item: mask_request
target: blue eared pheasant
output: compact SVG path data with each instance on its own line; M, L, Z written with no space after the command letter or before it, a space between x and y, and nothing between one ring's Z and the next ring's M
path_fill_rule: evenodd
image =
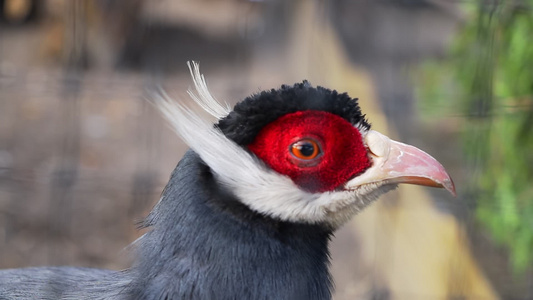
M401 183L408 183L445 188L455 194L452 181L442 166L433 158L415 147L397 142L371 129L356 100L344 94L304 82L258 93L246 98L231 110L218 102L210 95L197 65L193 64L191 69L197 93L190 93L195 102L217 119L215 123L205 120L189 109L172 101L162 92L158 96L158 105L173 127L190 148L173 172L160 200L142 224L151 230L136 242L135 260L131 268L121 271L68 267L46 267L4 270L0 272L0 299L277 299L331 299L332 279L328 270L329 260L328 243L336 229L383 194Z

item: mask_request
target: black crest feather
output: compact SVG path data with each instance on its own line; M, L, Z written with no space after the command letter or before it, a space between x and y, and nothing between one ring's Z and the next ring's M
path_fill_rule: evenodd
M324 88L319 86L315 88L308 81L303 81L292 86L286 85L282 85L280 89L273 89L249 96L235 106L233 111L227 116L219 121L218 128L230 139L240 145L247 145L253 142L256 136L262 128L271 122L286 114L300 111L311 110L326 111L337 115L345 119L353 125L359 124L366 129L370 129L370 125L366 120L360 109L356 98L352 98L346 93L338 93L337 91Z

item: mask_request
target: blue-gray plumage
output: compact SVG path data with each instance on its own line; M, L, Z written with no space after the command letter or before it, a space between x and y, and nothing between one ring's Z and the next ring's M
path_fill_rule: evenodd
M150 215L148 221L154 228L140 240L139 262L132 268L135 275L127 295L133 299L329 299L331 282L328 270L328 243L331 231L321 226L280 222L253 212L234 197L231 192L216 183L209 169L194 152L189 151L173 173L160 202Z
M64 267L5 270L0 272L0 299L204 299L329 299L331 283L328 267L328 246L331 230L319 225L297 224L278 221L253 212L241 203L226 189L216 183L210 170L193 151L189 151L175 169L160 201L147 219L147 225L153 228L138 241L138 260L131 269L123 271L107 271L95 269Z
M125 271L115 271L87 268L65 267L41 267L39 268L9 269L0 271L0 299L5 300L34 300L38 299L47 300L70 299L92 299L96 300L105 299L123 299L122 292L130 283L129 273Z

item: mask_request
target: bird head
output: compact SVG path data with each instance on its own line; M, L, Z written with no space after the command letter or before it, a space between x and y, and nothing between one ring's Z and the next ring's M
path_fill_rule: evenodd
M359 107L356 99L322 87L313 87L306 81L293 85L261 92L251 96L236 105L233 110L217 101L209 92L204 77L200 74L197 63L188 64L197 92L188 92L197 104L216 118L217 122L205 120L188 107L172 101L163 91L159 96L159 107L179 135L201 158L214 174L217 182L235 194L236 198L253 211L282 221L321 224L336 228L366 207L384 193L393 189L400 183L406 183L445 188L455 195L455 190L452 180L440 163L432 157L418 148L395 141L372 129Z

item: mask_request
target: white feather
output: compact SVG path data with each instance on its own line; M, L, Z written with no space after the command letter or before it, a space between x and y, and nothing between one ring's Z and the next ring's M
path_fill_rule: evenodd
M226 103L222 104L219 102L212 96L207 87L207 84L204 77L199 70L199 64L193 61L192 62L188 61L187 64L189 68L194 84L197 95L189 89L188 93L193 100L208 113L218 119L222 119L224 117L228 115L231 110L230 106Z

